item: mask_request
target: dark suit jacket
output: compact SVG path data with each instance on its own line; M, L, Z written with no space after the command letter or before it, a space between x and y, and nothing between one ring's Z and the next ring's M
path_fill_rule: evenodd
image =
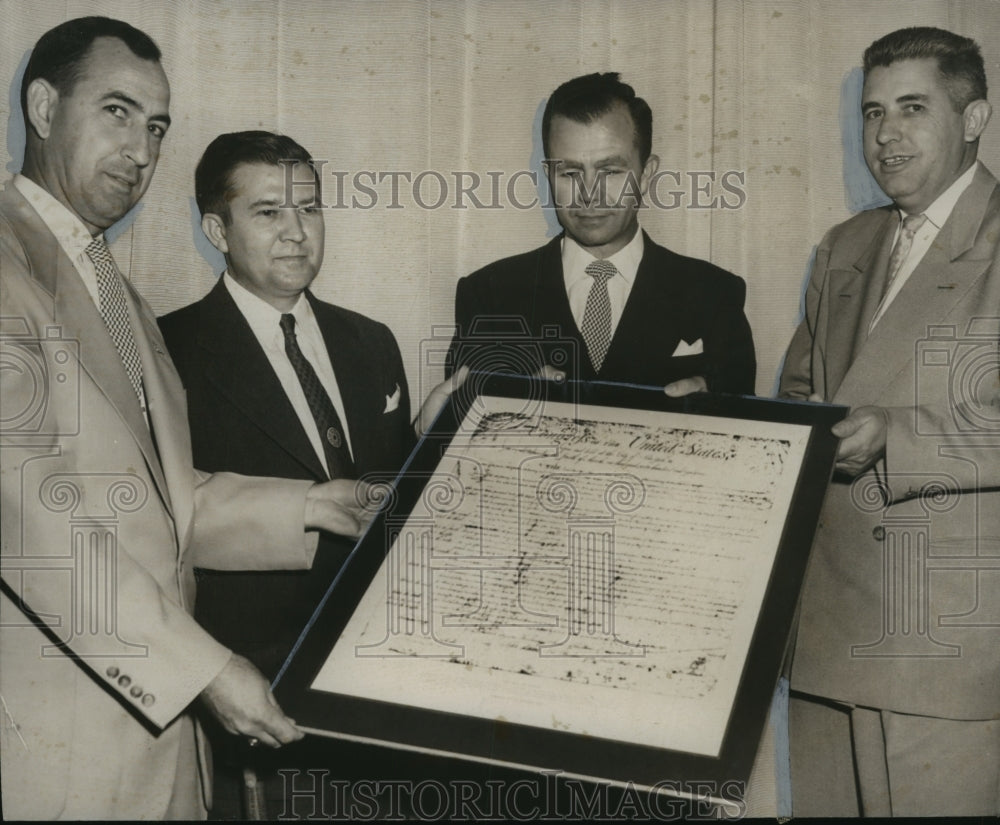
M198 302L159 318L159 324L187 393L195 465L199 468L324 481L327 476L262 348L220 279L211 292ZM414 444L407 384L398 345L387 327L357 313L320 301L306 292L328 348L344 404L358 476L376 473L393 478ZM215 637L255 663L269 679L274 677L354 543L324 534L311 570L259 573L199 572L196 617ZM398 388L399 406L386 414L387 400Z
M753 394L756 364L751 330L743 311L746 290L743 280L707 262L679 255L652 242L643 232L644 253L630 294L601 370L595 373L570 308L563 277L560 236L538 249L493 263L459 281L456 293L455 319L458 328L449 352L448 373L462 365L496 371L531 373L544 362L565 370L569 379L600 380L661 386L684 377L704 375L711 391ZM703 354L673 356L682 340L691 345L703 341Z

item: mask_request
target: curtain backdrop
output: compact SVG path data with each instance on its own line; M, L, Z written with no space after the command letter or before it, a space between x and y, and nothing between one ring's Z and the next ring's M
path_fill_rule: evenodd
M8 86L0 159L9 173L19 169L24 142L17 91L29 47L47 28L72 17L98 13L125 19L153 36L161 47L172 90L170 129L152 186L140 207L111 232L116 259L159 314L204 296L222 265L200 233L193 197L193 169L206 144L220 132L256 128L286 132L324 161L326 258L313 290L320 296L388 323L400 343L416 404L443 374L433 358L447 343L456 279L493 260L539 246L557 230L552 211L531 202L546 199L546 188L532 184L530 173L541 176L540 119L545 98L560 82L586 72L616 70L648 100L654 113L653 147L667 172L641 222L654 239L684 254L702 257L745 277L759 363L757 392L772 394L783 353L800 313L800 300L812 250L828 228L881 197L860 161L858 106L861 52L876 37L903 25L937 25L976 38L984 50L991 88L1000 90L1000 3L990 0L848 0L816 2L715 0L545 2L526 0L496 2L293 0L65 0L0 1L0 78ZM1000 113L982 141L980 157L1000 174Z

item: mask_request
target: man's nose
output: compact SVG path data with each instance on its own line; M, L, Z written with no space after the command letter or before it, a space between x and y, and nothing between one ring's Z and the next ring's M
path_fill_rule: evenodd
M879 126L876 135L876 141L881 145L900 139L900 126L897 116L886 112L879 121Z
M153 136L145 125L138 125L130 130L129 139L124 148L124 155L139 168L145 168L156 158L156 152L152 147Z
M279 210L282 216L281 229L281 239L299 242L305 239L305 232L301 216L298 210L293 208L286 208Z

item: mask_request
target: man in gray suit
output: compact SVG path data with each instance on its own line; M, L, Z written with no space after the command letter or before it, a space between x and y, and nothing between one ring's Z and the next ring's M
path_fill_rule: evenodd
M1000 321L1000 184L977 159L978 142L991 115L982 56L972 40L935 28L910 28L887 34L865 51L863 105L865 162L894 204L855 216L831 230L820 244L806 297L806 317L792 339L781 380L781 396L849 405L852 413L833 430L842 439L807 575L792 663L790 717L793 815L984 815L1000 813Z
M316 551L317 528L357 536L365 519L352 482L289 481L194 471L184 392L150 309L116 268L102 234L140 200L152 177L169 121L169 89L157 46L143 33L120 21L93 17L69 21L42 35L25 70L21 99L28 132L23 170L0 195L0 457L2 461L2 586L0 594L0 766L3 782L3 815L11 819L187 819L205 816L207 757L189 709L199 699L228 731L277 748L304 735L279 709L262 674L247 660L217 642L193 620L194 566L249 569L308 568Z

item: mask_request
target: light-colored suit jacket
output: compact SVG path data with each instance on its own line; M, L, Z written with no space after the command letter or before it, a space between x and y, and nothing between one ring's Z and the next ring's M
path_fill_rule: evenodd
M303 532L304 497L309 483L199 474L193 469L184 394L149 307L129 285L125 290L130 319L142 363L150 426L146 422L111 339L75 268L32 207L10 183L0 197L0 471L2 475L2 594L0 598L0 738L4 816L12 818L154 818L203 815L194 727L187 708L226 663L230 654L191 619L194 594L193 566L253 568L308 567L316 541Z
M1000 185L982 165L934 242L869 337L868 326L881 297L896 221L892 207L867 211L832 229L819 246L806 297L806 312L788 350L779 393L801 399L817 392L824 400L853 407L876 405L889 411L886 460L853 481L836 477L828 490L804 588L791 676L792 689L864 706L955 719L986 719L1000 716L1000 291Z

